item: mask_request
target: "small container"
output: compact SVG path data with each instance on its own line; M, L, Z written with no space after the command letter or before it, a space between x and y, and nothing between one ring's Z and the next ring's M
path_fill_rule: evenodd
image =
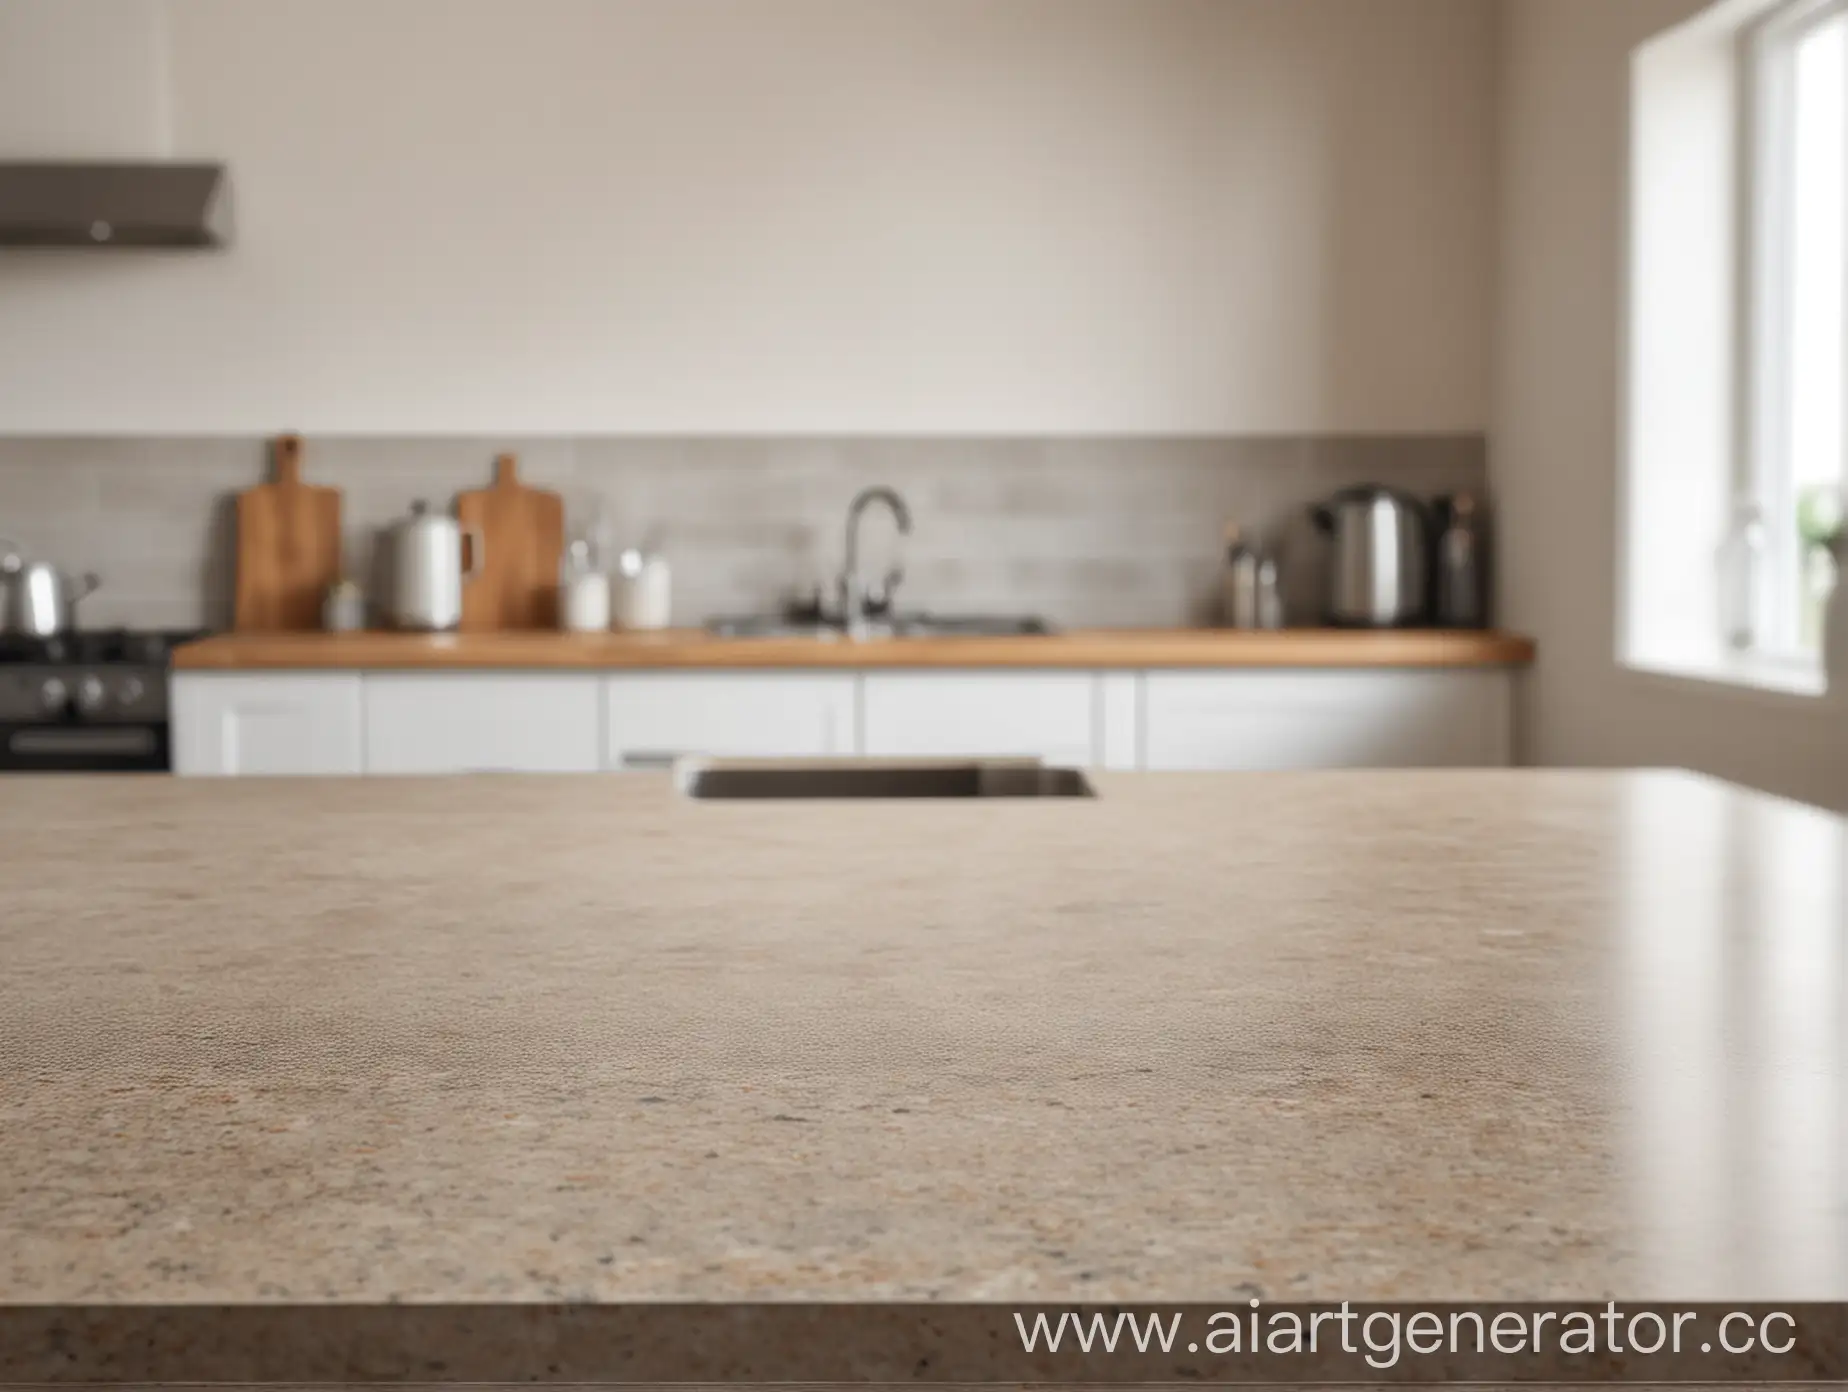
M645 553L637 548L623 551L618 559L617 572L611 579L610 587L615 626L623 630L646 631L665 629L671 625L671 570L665 557L658 553Z
M611 624L611 588L607 578L592 566L590 542L576 539L568 548L561 568L559 610L561 629L581 633L606 631Z
M1848 584L1841 577L1848 572L1848 538L1838 532L1827 552L1832 559L1836 582L1824 602L1819 639L1822 660L1828 695L1839 704L1848 699Z
M322 613L323 628L328 632L343 633L363 630L366 624L366 609L365 596L360 586L351 578L343 578L328 588L323 600Z
M1285 625L1285 612L1281 593L1278 564L1273 557L1265 556L1259 561L1257 577L1257 627L1264 630L1281 630Z
M1226 549L1221 579L1221 621L1223 626L1234 629L1256 629L1262 626L1261 576L1264 559L1260 552L1246 543L1237 524L1228 524L1225 530Z
M1750 500L1740 500L1735 504L1733 525L1720 549L1718 594L1720 605L1719 624L1724 645L1735 651L1750 651L1757 643L1757 602L1765 560L1765 528L1762 510Z
M1438 541L1435 619L1439 626L1462 629L1484 628L1487 623L1488 598L1483 517L1474 496L1461 492L1442 501L1439 510L1443 525Z

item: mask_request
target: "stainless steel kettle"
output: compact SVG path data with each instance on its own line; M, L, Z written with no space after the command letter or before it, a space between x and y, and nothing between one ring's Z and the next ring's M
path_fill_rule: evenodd
M50 563L26 559L11 548L0 559L0 634L51 637L75 628L75 604L100 586L100 578L92 573L76 578L66 576ZM0 540L0 548L10 548L10 544Z
M388 547L390 581L386 614L395 628L422 631L449 631L460 623L463 583L479 574L484 556L479 533L464 530L453 517L430 511L424 502L414 503L411 514L390 528Z
M1326 617L1329 623L1343 627L1387 628L1411 626L1427 622L1430 614L1431 520L1425 504L1407 493L1380 485L1360 485L1343 490L1310 511L1317 528L1330 538Z

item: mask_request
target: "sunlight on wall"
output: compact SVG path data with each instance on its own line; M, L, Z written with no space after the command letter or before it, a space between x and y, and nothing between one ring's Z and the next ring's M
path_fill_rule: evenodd
M1670 31L1637 51L1633 65L1627 431L1621 659L1632 665L1673 670L1713 665L1720 656L1716 558L1727 527L1731 469L1736 443L1735 413L1736 104L1733 32L1698 24Z

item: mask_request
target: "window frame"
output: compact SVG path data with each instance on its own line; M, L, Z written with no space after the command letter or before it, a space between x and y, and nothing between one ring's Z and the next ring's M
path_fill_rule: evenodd
M1804 556L1794 533L1798 499L1791 463L1788 424L1795 272L1790 251L1796 187L1794 115L1797 49L1809 33L1848 14L1848 0L1787 0L1741 32L1742 133L1740 318L1745 349L1740 364L1741 427L1729 528L1736 535L1754 513L1767 524L1767 543L1754 593L1746 597L1752 618L1752 660L1811 670L1820 665L1820 654L1804 650L1798 628ZM1848 487L1848 459L1843 460L1843 480Z

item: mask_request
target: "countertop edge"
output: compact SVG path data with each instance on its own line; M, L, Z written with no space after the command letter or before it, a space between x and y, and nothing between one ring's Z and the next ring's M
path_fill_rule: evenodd
M877 639L851 642L795 638L719 638L693 629L645 634L484 633L427 635L374 632L351 634L226 632L177 647L172 666L181 672L237 672L295 670L554 670L560 671L837 669L1066 669L1111 670L1291 668L1505 668L1529 665L1535 658L1535 642L1517 634L1452 630L1231 632L1216 630L1078 630L1046 636Z

